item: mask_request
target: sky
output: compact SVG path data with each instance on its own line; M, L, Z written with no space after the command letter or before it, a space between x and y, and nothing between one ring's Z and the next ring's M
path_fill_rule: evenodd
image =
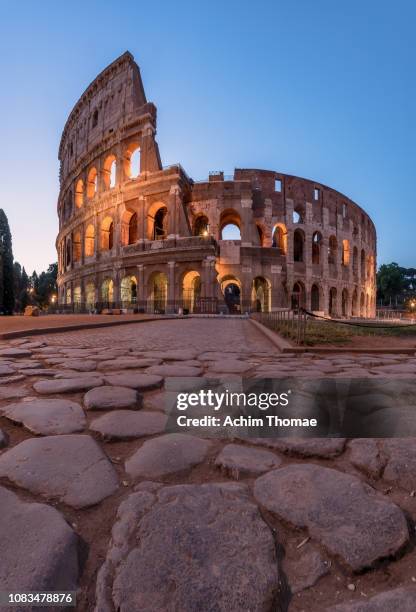
M127 49L133 54L140 67L147 98L158 106L158 139L163 165L179 162L195 180L206 178L211 170L223 170L230 175L235 167L261 168L310 178L339 190L362 206L375 222L378 235L378 264L396 261L405 267L416 266L415 241L416 217L415 187L416 151L416 38L414 34L416 3L412 0L351 0L342 3L331 0L231 0L148 2L124 0L122 4L107 0L59 2L49 0L10 2L0 0L0 115L2 119L0 157L0 205L7 213L12 232L14 256L30 273L34 268L39 272L56 260L55 241L58 227L56 205L59 188L57 151L62 130L73 105L97 74Z

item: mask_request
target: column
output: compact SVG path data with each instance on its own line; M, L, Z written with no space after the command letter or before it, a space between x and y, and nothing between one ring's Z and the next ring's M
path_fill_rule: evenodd
M166 313L175 313L175 273L176 261L168 261L168 283L167 302L167 306Z
M137 266L137 299L139 311L141 310L146 311L146 306L147 294L145 284L145 267L142 263Z

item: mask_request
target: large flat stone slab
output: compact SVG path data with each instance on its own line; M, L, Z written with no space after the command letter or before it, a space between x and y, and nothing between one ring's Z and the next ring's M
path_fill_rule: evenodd
M158 388L163 385L163 377L158 375L154 375L142 373L132 372L130 373L116 373L104 376L104 379L107 384L117 386L133 388L139 391L146 391Z
M253 366L249 363L236 359L221 359L213 362L209 362L209 367L210 371L219 373L224 374L242 374L250 370Z
M14 385L10 387L0 387L0 400L15 399L23 397L30 395L30 391L26 388L22 386L20 387Z
M395 610L402 612L414 612L416 607L415 605L416 599L416 588L412 587L402 587L392 590L382 592L370 598L362 598L353 602L336 605L326 609L326 612L392 612Z
M95 370L97 366L97 362L90 359L69 359L62 362L60 366L64 368L82 372L91 372Z
M142 402L142 398L135 389L125 387L109 386L101 386L90 390L85 394L83 400L85 407L89 410L115 410L125 408L131 408L140 409Z
M373 566L378 560L396 555L408 541L409 535L405 517L401 509L356 477L333 469L310 464L298 464L275 470L258 478L255 483L254 494L257 501L276 516L300 529L306 529L311 537L317 541L352 570L359 571Z
M36 434L46 435L61 434L68 434L82 431L86 425L86 421L84 413L81 407L77 403L63 399L46 399L42 398L10 404L3 409L0 408L3 416L16 423L20 423L27 429Z
M240 477L257 475L276 468L280 466L281 460L271 452L266 450L252 448L235 444L228 444L222 450L215 460L215 465L237 480Z
M250 443L277 450L286 454L308 458L313 457L330 459L340 455L344 450L346 442L346 438L255 438L251 438Z
M296 550L297 555L290 557L285 555L283 563L283 568L292 593L296 594L315 585L319 579L329 573L329 566L318 552L309 546L304 550Z
M198 377L203 372L201 367L188 366L184 366L179 364L173 365L165 365L153 366L147 369L146 373L160 376L165 377Z
M33 388L40 394L74 393L84 391L100 386L103 382L102 377L88 376L84 376L80 377L67 379L59 379L34 382Z
M26 349L17 347L12 347L14 348L9 348L1 349L0 352L0 357L20 358L31 357L32 353L31 350Z
M178 350L154 351L148 351L143 353L147 358L151 358L158 359L165 361L185 361L192 360L197 358L197 352L191 349L176 349Z
M167 422L167 416L161 413L155 412L124 410L116 410L93 420L90 425L90 429L100 434L104 439L113 440L119 439L126 440L163 433L165 431Z
M59 512L46 504L22 502L15 494L3 487L0 487L0 504L1 510L0 533L0 583L2 591L16 591L20 592L41 591L74 591L78 589L79 568L80 564L78 555L79 539ZM34 608L8 607L1 609L6 611L23 610L34 610Z
M0 477L7 478L16 485L47 498L57 499L70 506L77 508L92 506L115 492L118 487L118 479L114 468L95 440L87 435L64 435L28 439L0 455Z
M98 369L104 371L115 371L119 370L147 368L148 367L160 364L162 361L161 359L141 358L118 358L116 359L102 362L98 364Z
M126 472L133 478L161 478L172 474L186 471L203 461L211 444L210 442L196 437L183 434L168 434L146 441L125 463Z
M142 491L130 495L119 507L106 559L98 575L96 597L96 612L115 610L134 612L147 610L168 612L181 611L239 611L268 612L276 607L279 573L274 541L270 529L263 520L256 505L251 502L244 487L235 483L169 486L154 492Z
M8 435L4 430L0 429L0 449L1 449L7 446L9 442L9 439Z
M13 375L15 373L16 369L10 365L6 364L2 365L0 365L0 377Z

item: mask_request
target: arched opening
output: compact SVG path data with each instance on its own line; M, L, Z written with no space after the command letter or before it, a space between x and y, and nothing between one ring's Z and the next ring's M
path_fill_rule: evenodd
M72 297L71 288L69 285L66 289L65 296L65 301L67 305L71 304L72 300Z
M262 227L257 223L256 224L257 231L258 233L259 240L259 244L262 248L264 245L264 232Z
M86 284L85 289L85 302L88 309L90 310L94 309L95 305L95 287L94 283L90 282Z
M321 248L322 236L320 232L316 231L313 235L312 238L312 263L315 264L320 264L320 256Z
M357 276L358 274L358 250L356 246L354 246L353 251L353 272L354 276Z
M163 207L159 208L156 213L154 217L153 230L153 235L152 240L162 240L166 238L167 234L167 209L164 205Z
M342 294L342 316L347 317L349 313L348 312L348 298L349 298L347 289L343 289Z
M73 301L74 305L79 306L81 305L81 288L82 287L78 286L74 288L73 293Z
M150 311L159 314L164 314L167 306L167 291L168 283L166 274L161 272L154 272L149 279L149 307Z
M121 222L121 244L124 246L128 245L133 244L137 242L138 236L138 220L137 213L132 211L126 210L123 214Z
M342 265L344 266L348 266L350 261L350 250L349 241L345 238L342 242Z
M287 233L286 226L282 224L278 224L273 228L272 241L272 247L278 249L280 255L287 255Z
M259 312L271 312L271 285L269 281L263 277L257 277L253 280L252 287L251 297L252 305L252 310Z
M86 229L85 238L85 256L87 257L91 257L94 255L95 239L95 230L93 225L89 224Z
M294 233L293 247L294 249L294 262L304 262L304 235L301 230L297 229Z
M78 230L76 230L73 235L73 258L74 262L79 262L81 259L82 244L81 243L81 232Z
M366 261L365 252L363 248L361 251L361 279L364 280L365 280L365 275L366 271L365 266Z
M75 193L75 204L77 208L81 208L83 206L84 192L84 183L82 179L79 179L76 184Z
M103 179L106 189L111 189L115 187L116 183L116 172L117 164L115 155L112 154L107 157L104 162L103 169Z
M328 249L328 264L332 265L336 265L337 263L337 240L335 236L330 236L329 240Z
M313 284L311 288L311 310L315 312L320 310L320 292L319 287L315 284Z
M184 275L183 279L182 288L183 308L188 310L190 313L194 312L195 308L196 301L200 298L201 292L201 278L199 273L195 271L189 271Z
M238 212L233 209L227 209L221 213L220 222L220 240L241 240L241 220Z
M364 292L361 292L360 299L360 315L361 317L365 317L365 297Z
M305 289L303 283L299 282L296 282L293 287L291 298L291 306L292 310L298 310L301 308L305 308Z
M69 267L71 264L72 257L71 256L72 254L71 243L70 239L67 239L66 244L66 267Z
M358 296L357 289L355 289L353 293L352 300L352 316L357 316L359 315L358 308Z
M220 283L221 290L224 296L224 300L227 307L230 313L237 313L241 312L241 284L240 280L235 277L236 276L228 275L223 277Z
M128 145L124 153L124 172L127 179L135 179L139 177L141 170L141 152L140 147L137 142L133 142Z
M137 301L137 281L135 276L127 276L122 279L121 283L120 288L122 307L127 309L131 304L135 304Z
M101 250L105 251L113 249L114 241L114 226L113 221L111 217L106 217L103 221L101 227Z
M114 302L114 287L113 280L111 279L105 279L102 284L101 289L101 293L102 301L107 307Z
M89 198L93 198L97 192L98 182L98 175L97 171L95 167L91 168L88 174L87 183L87 197Z
M193 233L194 236L208 236L209 232L209 225L208 218L204 215L198 215L194 222Z
M330 290L329 294L329 298L328 311L330 316L336 316L337 304L337 292L336 288L332 287Z
M65 198L64 205L64 219L65 221L69 219L71 217L72 213L72 204L73 206L72 199L72 192L73 191L69 190Z

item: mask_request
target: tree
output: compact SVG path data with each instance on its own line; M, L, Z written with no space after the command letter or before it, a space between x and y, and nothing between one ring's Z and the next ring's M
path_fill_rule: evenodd
M12 315L15 307L14 288L14 275L13 262L12 239L7 217L3 209L0 209L0 253L1 269L0 280L1 284L0 301L0 310L3 314Z
M379 297L384 300L388 300L400 296L406 286L405 275L405 269L401 267L396 263L392 262L393 263L381 265L377 275L377 289Z

